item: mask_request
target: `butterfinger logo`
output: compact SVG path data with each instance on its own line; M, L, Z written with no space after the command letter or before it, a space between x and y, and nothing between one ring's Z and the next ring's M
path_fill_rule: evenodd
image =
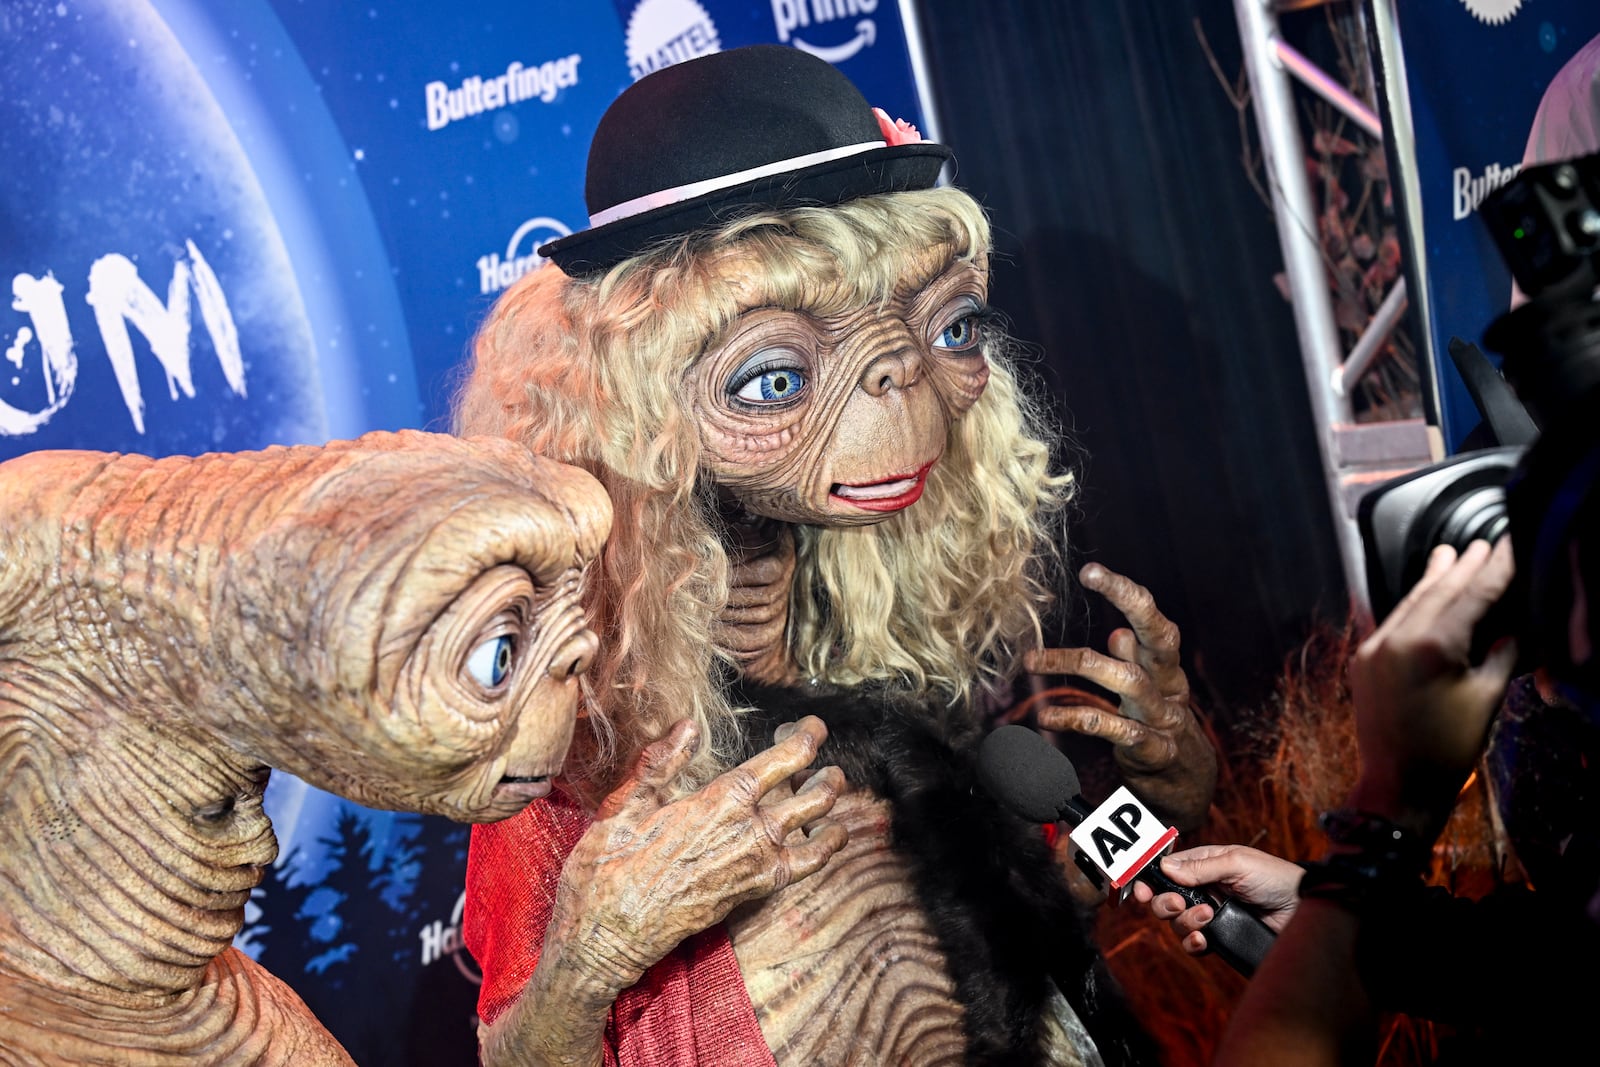
M560 90L577 84L581 55L574 54L527 68L520 62L512 62L504 73L486 77L476 75L465 78L457 88L451 88L443 81L428 82L425 88L426 121L428 130L439 130L454 121L532 99L547 103L553 101Z

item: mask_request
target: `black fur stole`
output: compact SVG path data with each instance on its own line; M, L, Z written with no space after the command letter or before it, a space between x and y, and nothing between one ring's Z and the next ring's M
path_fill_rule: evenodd
M997 1067L1034 1067L1038 1062L1038 1021L1052 978L1087 1028L1108 1067L1131 1067L1159 1062L1154 1045L1133 1018L1092 942L1092 931L1074 903L1041 829L1004 809L977 783L974 756L983 731L968 709L920 703L883 690L772 687L736 684L734 698L757 709L742 722L746 758L770 746L777 725L815 713L828 725L829 735L814 766L839 765L853 785L867 788L892 804L892 840L911 866L917 892L942 947L965 1012L970 1064Z

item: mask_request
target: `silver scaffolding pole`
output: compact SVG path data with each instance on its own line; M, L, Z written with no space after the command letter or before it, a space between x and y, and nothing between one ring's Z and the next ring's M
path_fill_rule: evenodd
M1356 423L1350 393L1401 318L1408 300L1403 276L1397 280L1348 356L1342 351L1330 291L1330 280L1317 227L1318 216L1305 167L1305 149L1296 112L1295 82L1329 102L1370 135L1381 139L1382 125L1370 103L1362 101L1292 47L1284 37L1277 17L1285 5L1269 0L1233 0L1266 179L1276 222L1334 529L1353 610L1370 619L1364 555L1356 519L1357 503L1369 488L1433 461L1436 450L1428 427L1422 418ZM1296 8L1320 5L1301 1Z

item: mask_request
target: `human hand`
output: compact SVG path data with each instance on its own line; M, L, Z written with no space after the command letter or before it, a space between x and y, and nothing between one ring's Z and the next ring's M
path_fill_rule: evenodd
M1295 863L1245 845L1200 845L1168 854L1160 859L1161 872L1178 885L1196 887L1214 885L1241 904L1248 906L1274 933L1283 931L1298 904L1298 886L1304 870ZM1210 949L1203 930L1214 916L1214 908L1205 904L1191 906L1179 893L1155 893L1147 884L1137 880L1131 885L1134 900L1149 905L1155 917L1170 921L1185 952L1199 956Z
M1509 587L1514 562L1508 538L1492 547L1485 541L1474 541L1458 556L1448 544L1434 548L1422 578L1359 648L1352 660L1349 677L1355 710L1361 773L1349 799L1349 806L1386 817L1431 841L1447 817L1462 784L1483 750L1489 724L1504 694L1517 657L1515 643L1509 637L1496 644L1478 665L1470 660L1474 626Z
M1190 704L1190 688L1179 659L1180 637L1178 627L1163 615L1146 588L1098 563L1083 566L1079 579L1085 587L1103 595L1131 624L1110 634L1107 655L1088 648L1040 649L1025 653L1024 668L1035 674L1069 674L1089 679L1116 694L1120 701L1115 711L1088 705L1046 705L1036 719L1042 729L1083 733L1109 740L1125 782L1142 798L1184 830L1201 824L1208 809L1217 780L1217 757Z
M811 763L828 732L820 719L807 715L786 732L780 727L777 743L689 795L668 803L667 789L692 755L698 731L684 720L642 753L633 772L605 801L565 865L547 940L557 936L620 989L630 986L683 939L713 926L738 904L770 894L819 870L848 840L845 829L826 817L846 783L841 769L830 766L810 774L796 790L791 784Z

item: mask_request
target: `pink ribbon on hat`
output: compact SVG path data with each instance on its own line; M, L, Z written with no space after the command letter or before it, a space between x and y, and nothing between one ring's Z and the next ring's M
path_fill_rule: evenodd
M892 146L922 142L922 137L916 127L903 119L891 120L883 109L875 107L872 110L876 118L887 145Z

